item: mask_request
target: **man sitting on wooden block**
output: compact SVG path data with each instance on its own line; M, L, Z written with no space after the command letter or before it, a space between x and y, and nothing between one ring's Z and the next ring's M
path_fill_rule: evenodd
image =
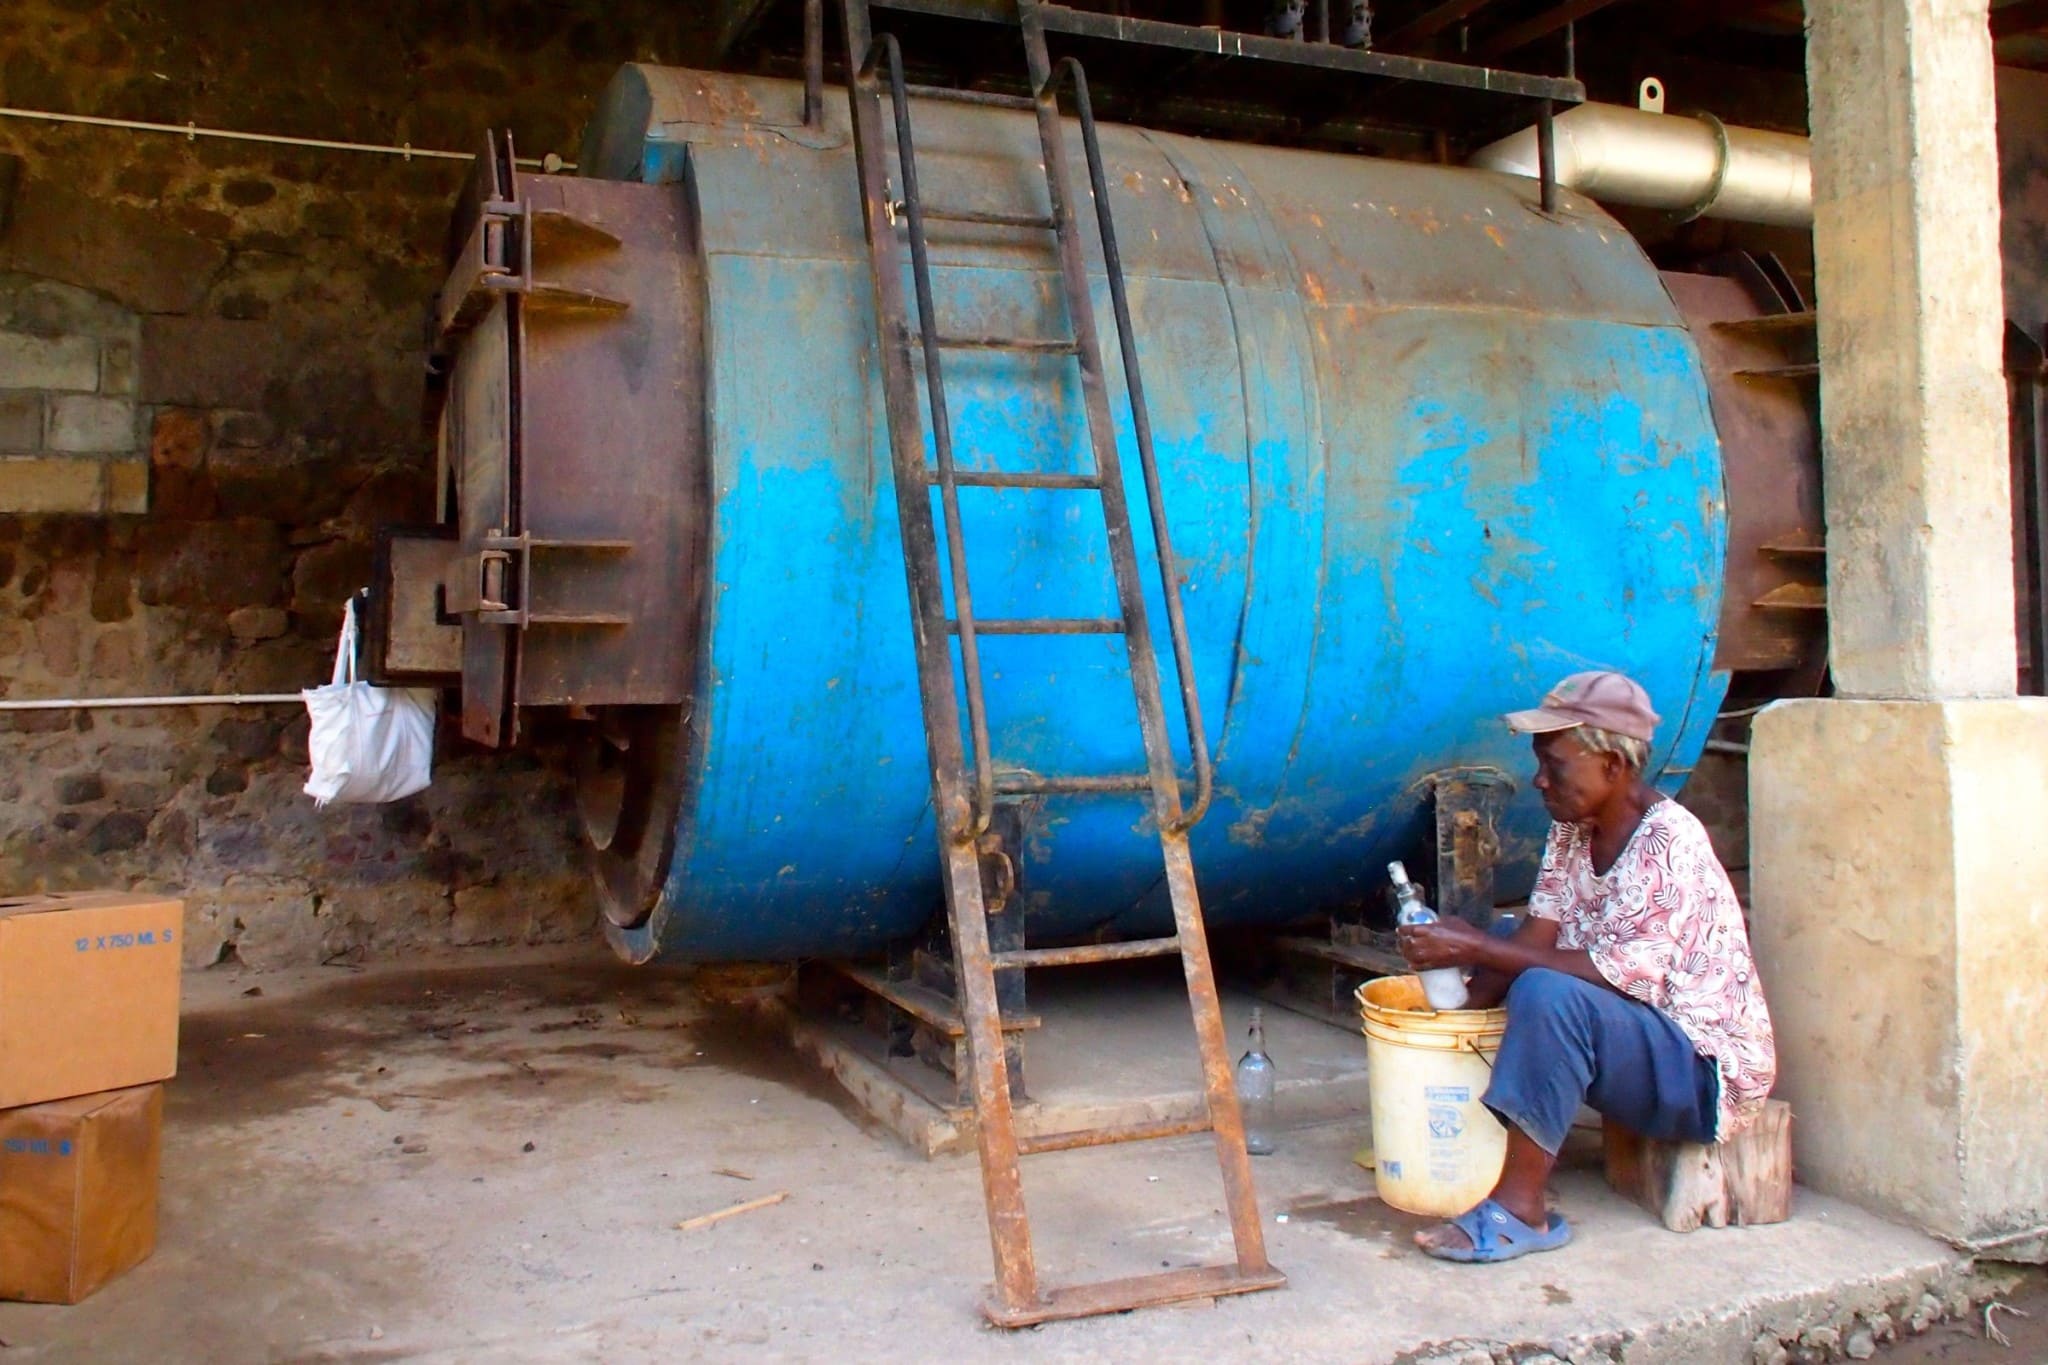
M1692 1143L1728 1142L1757 1119L1776 1075L1774 1039L1739 903L1698 819L1643 780L1658 718L1644 689L1618 672L1589 672L1564 679L1534 708L1505 717L1512 729L1531 735L1538 767L1533 781L1553 822L1523 925L1510 938L1495 937L1453 918L1399 930L1402 953L1417 970L1453 966L1472 968L1470 1009L1505 1003L1509 1017L1484 1101L1508 1131L1504 1169L1490 1197L1450 1222L1417 1234L1417 1244L1431 1256L1462 1262L1495 1262L1565 1245L1570 1225L1546 1208L1545 1185L1581 1103L1650 1140Z

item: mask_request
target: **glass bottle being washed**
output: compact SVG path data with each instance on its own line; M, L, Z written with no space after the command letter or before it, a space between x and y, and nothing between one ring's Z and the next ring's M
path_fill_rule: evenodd
M1425 995L1431 1008L1438 1011L1458 1010L1466 1005L1469 994L1462 968L1451 966L1419 972ZM1387 866L1398 900L1397 923L1402 927L1435 923L1439 917L1424 901L1420 889L1409 878L1403 863L1395 860Z
M1249 1047L1237 1064L1235 1072L1235 1087L1243 1119L1246 1151L1254 1156L1274 1153L1275 1069L1264 1048L1261 1010L1254 1006L1249 1027Z

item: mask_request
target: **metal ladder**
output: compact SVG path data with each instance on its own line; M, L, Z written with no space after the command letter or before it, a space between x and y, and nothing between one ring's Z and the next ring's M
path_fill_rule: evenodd
M869 0L843 0L851 114L879 332L886 411L949 916L971 1076L981 1168L995 1268L995 1296L983 1308L991 1322L1008 1327L1283 1286L1287 1279L1268 1263L1187 836L1210 804L1213 775L1201 717L1102 163L1084 73L1072 57L1052 66L1036 0L1016 0L1032 97L906 85L897 40L872 33ZM1177 954L1182 959L1203 1072L1207 1118L1017 1137L999 1013L995 971ZM1174 936L1132 943L991 951L979 845L999 798L1077 793L1150 794L1176 926ZM1019 1169L1022 1155L1176 1136L1213 1131L1236 1253L1235 1262L1046 1290L1040 1286ZM991 758L977 639L996 634L1123 635L1148 771L1131 776L997 776ZM973 610L958 497L959 487L1091 491L1102 503L1120 616L1112 620L1069 618L976 619ZM942 356L959 349L1073 356L1079 365L1094 470L1080 474L968 471L955 466ZM1039 229L1054 235L1071 337L1049 339L949 334L935 315L925 228L930 221ZM1194 767L1195 801L1184 811L1145 604L1080 235L1068 180L1058 88L1070 80L1083 137ZM1027 111L1036 115L1051 210L1046 216L930 206L921 201L910 115L911 97ZM939 489L953 593L949 616L930 492ZM960 642L972 759L964 752L951 645ZM902 195L891 197L883 96L891 105ZM917 307L912 329L903 292L905 242ZM921 399L929 403L934 464L927 465ZM925 393L919 394L912 351L921 353Z

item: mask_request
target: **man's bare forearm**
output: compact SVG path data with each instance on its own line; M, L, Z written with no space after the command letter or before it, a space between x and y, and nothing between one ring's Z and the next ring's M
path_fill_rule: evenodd
M1475 968L1472 993L1474 997L1489 996L1488 1004L1498 1003L1516 977L1529 970L1546 969L1559 972L1610 989L1615 989L1584 949L1566 949L1517 937L1495 938L1483 949Z
M1585 950L1557 948L1558 922L1531 916L1510 937L1500 938L1454 918L1398 930L1399 947L1410 964L1419 971L1452 966L1473 969L1468 1007L1485 1008L1499 1003L1516 977L1529 970L1548 968L1613 990Z
M1500 1005L1513 981L1513 976L1491 967L1479 967L1474 970L1468 982L1468 994L1467 1009L1487 1009Z

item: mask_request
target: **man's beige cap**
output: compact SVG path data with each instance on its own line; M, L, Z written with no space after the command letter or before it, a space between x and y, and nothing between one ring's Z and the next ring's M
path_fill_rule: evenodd
M1573 674L1555 685L1544 697L1537 708L1509 713L1503 718L1513 731L1528 734L1552 733L1585 725L1647 742L1653 740L1659 719L1644 688L1623 674L1612 671L1589 671Z

